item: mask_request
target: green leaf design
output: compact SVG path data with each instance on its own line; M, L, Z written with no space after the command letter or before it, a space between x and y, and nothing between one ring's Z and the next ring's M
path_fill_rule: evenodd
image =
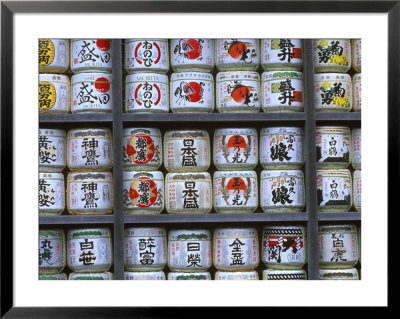
M75 238L75 237L84 236L97 236L95 235L101 236L102 234L102 232L100 231L81 231L83 232L79 232L73 233L72 237Z
M188 235L186 234L182 234L177 236L177 240L182 240L180 239L187 240L192 239L203 240L207 240L208 238L209 237L205 234L197 234L193 233Z

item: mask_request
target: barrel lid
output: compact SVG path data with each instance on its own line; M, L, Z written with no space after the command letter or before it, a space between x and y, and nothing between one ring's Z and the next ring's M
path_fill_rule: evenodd
M62 129L46 128L39 128L39 135L53 136L60 137L66 137L66 131Z
M142 177L146 177L156 179L163 179L163 173L160 171L124 171L123 174L123 179L126 180L132 180L136 178Z
M68 131L68 138L75 137L110 137L111 133L110 129L106 128L75 128L77 129L72 129Z
M203 137L209 138L209 135L207 131L205 130L168 130L170 131L166 131L164 135L164 138L189 138L187 137L196 138L205 138Z
M74 181L76 182L88 180L99 181L112 181L112 176L111 172L93 172L89 171L91 172L70 172L68 175L68 181Z
M214 179L220 177L248 177L257 179L257 175L255 171L215 171L213 177Z
M123 130L123 134L124 136L128 136L138 134L144 134L153 136L154 135L161 137L161 132L159 128L142 128L135 127L131 128L126 128Z
M284 177L288 177L295 176L295 177L304 179L304 174L302 170L263 170L261 173L261 178L265 178Z
M166 176L166 181L178 181L176 182L191 180L204 180L211 181L211 176L208 172L190 173L183 172L181 173L168 173Z
M180 72L172 73L171 76L171 81L182 80L182 79L187 80L204 80L213 81L214 79L212 74L211 73L201 72L191 72L185 71L187 72Z
M211 240L211 234L209 230L203 229L180 229L178 230L170 230L168 234L168 240L181 240L185 241L192 240Z
M230 80L232 81L240 79L241 80L255 80L259 81L260 77L259 73L254 71L224 71L226 72L221 72L217 73L217 78L216 76L217 81L224 80Z
M303 78L303 73L298 71L294 71L276 70L278 71L273 71L263 72L261 76L262 80L264 81L278 79L297 79L302 80Z
M58 82L68 84L70 83L69 77L63 74L54 74L40 73L39 76L39 82L47 81L50 82ZM59 77L60 79L57 78Z
M47 172L40 172L39 174L39 178L42 179L47 179L45 178L54 179L59 179L64 180L64 175L63 173Z
M301 127L268 127L261 129L260 135L273 134L294 134L303 136L304 135L304 131L303 130Z
M68 239L71 239L83 237L91 237L106 236L110 237L111 236L111 232L109 228L84 228L80 229L68 230Z
M126 83L128 83L138 81L157 81L168 82L168 76L164 74L156 73L143 72L140 72L136 73L130 74L126 76Z
M319 74L314 74L314 80L317 81L344 81L351 82L351 78L349 74L343 73L317 73Z

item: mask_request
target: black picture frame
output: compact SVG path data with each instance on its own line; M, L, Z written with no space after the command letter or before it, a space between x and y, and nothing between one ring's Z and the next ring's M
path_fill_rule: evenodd
M279 13L388 13L388 105L389 109L388 126L388 163L389 167L388 182L388 196L389 210L391 201L396 195L396 184L400 174L398 170L400 142L399 133L399 81L400 63L398 58L400 43L400 1L98 1L94 11L91 1L1 1L1 187L0 191L1 213L1 264L0 268L1 300L0 316L6 318L112 318L155 317L176 318L182 315L182 308L140 308L88 307L39 307L31 308L13 307L13 247L10 241L13 230L13 202L9 199L13 197L13 141L13 53L13 16L17 13L109 13L144 12L174 13L185 12L203 12L210 13L239 12L254 13L258 12ZM215 311L212 315L221 315ZM388 302L390 306L390 297Z

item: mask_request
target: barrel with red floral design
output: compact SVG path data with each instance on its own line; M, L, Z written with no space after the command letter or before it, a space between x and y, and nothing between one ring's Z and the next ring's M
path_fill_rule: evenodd
M303 73L295 71L285 71L281 70L277 71L264 72L261 76L261 97L262 95L261 103L262 109L266 112L300 112L304 111L303 100Z
M219 71L239 70L246 71L256 71L260 63L260 56L259 39L215 39L215 60L216 66Z
M106 39L72 39L71 42L70 67L72 72L76 74L78 73L91 72L103 72L112 73L112 40Z
M339 73L323 73L314 75L314 98L315 110L318 112L349 112L352 108L353 103L352 84L350 75Z
M230 112L259 112L261 103L260 102L260 76L257 72L243 71L233 71L231 72L223 72L217 73L216 80L216 107L219 113Z
M151 73L136 73L127 76L125 86L125 112L157 113L165 113L169 111L169 95L168 76L163 74Z
M316 73L325 72L335 72L346 73L350 69L352 62L351 46L350 39L313 39L313 47L314 69Z
M160 166L162 162L162 151L161 133L158 128L152 128L132 127L123 129L123 143L122 147L123 157L123 165L125 170L131 170L138 171L142 170L146 171L151 170L157 170Z
M190 71L211 72L214 67L214 39L186 39L171 39L170 54L172 68L175 72Z
M140 171L141 172L133 171L124 171L123 176L123 192L124 210L125 214L147 214L145 213L155 214L160 213L164 207L164 177L162 172L158 171L146 171L148 172Z
M71 113L90 113L97 112L106 113L113 111L112 77L113 75L106 73L84 73L71 76L72 95Z

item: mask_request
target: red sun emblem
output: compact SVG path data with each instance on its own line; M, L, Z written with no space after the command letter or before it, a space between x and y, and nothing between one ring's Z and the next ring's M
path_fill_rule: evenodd
M202 85L197 82L188 82L184 87L184 91L189 100L194 103L197 102L198 102L202 99L204 90Z
M242 149L246 148L247 144L244 137L240 135L234 135L229 138L227 145L230 149Z
M143 164L147 163L153 159L155 152L155 147L154 142L150 136L140 133L129 138L127 146L127 154L130 161L137 164Z
M187 39L189 40L183 42L182 45L182 47L184 51L187 58L192 60L200 57L202 53L202 46L199 41L198 41L195 39Z
M248 49L245 43L244 43L240 41L233 41L228 50L229 55L234 59L243 59L244 56L248 53Z
M130 186L129 193L130 198L133 205L139 207L143 208L144 207L148 207L152 206L155 202L157 198L158 194L157 185L153 180L148 177L143 176L133 181Z
M108 40L102 40L100 39L96 41L96 44L97 46L101 51L106 52L110 50L111 44L110 46L110 41Z
M240 104L248 104L249 99L251 92L250 94L250 90L247 86L240 84L236 85L235 86L231 93L231 97L235 100L234 101Z
M228 181L227 188L229 192L235 194L233 195L238 195L242 194L245 190L246 189L246 185L243 179L239 177L236 177L232 178Z
M104 93L108 92L110 88L110 84L107 79L108 78L102 77L98 78L97 78L94 84L96 90L102 93Z

